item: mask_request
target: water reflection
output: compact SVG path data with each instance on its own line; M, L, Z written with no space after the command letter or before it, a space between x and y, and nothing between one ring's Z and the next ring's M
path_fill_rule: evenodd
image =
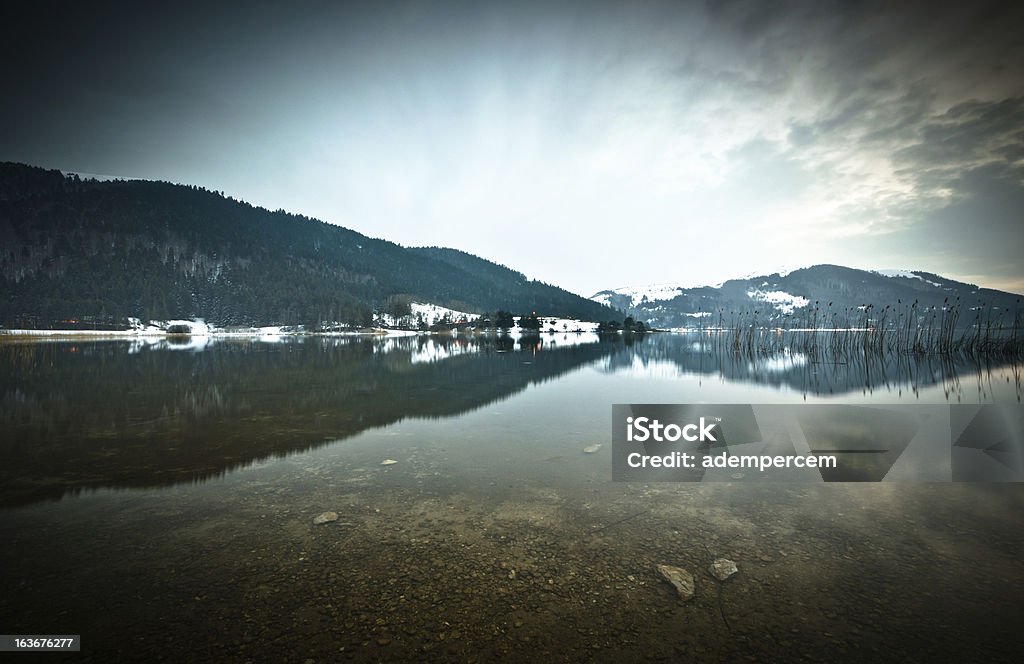
M990 402L1000 395L1021 401L1021 360L1013 357L957 354L912 354L888 352L832 353L826 350L811 352L783 349L769 353L749 353L733 352L689 335L654 335L630 353L607 359L605 371L628 371L643 376L709 376L750 385L789 389L810 397L824 397L854 394L887 399L919 398L924 390L935 388L941 390L942 398L950 402Z
M662 335L611 342L545 335L532 339L337 339L213 340L202 348L139 347L124 342L0 344L0 505L36 504L0 511L0 584L0 622L16 633L73 629L83 635L83 661L423 661L531 661L580 653L598 660L725 661L851 661L866 653L886 661L1013 661L1024 572L1020 562L1024 484L822 484L611 482L609 458L608 437L611 402L683 402L853 401L872 384L867 400L880 403L1012 398L1020 392L1017 366L904 357L839 364L811 354L708 354L689 337ZM150 491L111 491L51 504L42 500L93 487L161 486L214 476L252 460L288 454L214 482ZM654 571L655 564L675 564L695 573L697 594L685 607ZM719 556L737 562L739 574L722 584L705 572ZM314 516L330 509L341 515L337 522L313 526Z
M684 335L663 335L599 341L596 336L547 334L532 337L277 338L273 344L246 339L143 343L130 341L0 344L0 452L2 456L0 506L57 498L86 488L161 486L210 478L261 459L303 451L409 418L448 418L460 415L589 366L618 380L673 379L689 387L711 377L740 386L744 401L768 403L780 389L818 400L857 394L879 402L927 398L955 402L1021 399L1020 363L959 357L868 354L833 357L819 353L735 354L705 346ZM598 411L626 395L621 382L609 382L600 388ZM569 407L572 387L562 380L546 407L555 412ZM557 428L543 431L524 421L517 444L526 436L560 436ZM591 423L585 434L597 442L607 439L606 420ZM478 445L501 444L509 433L491 432L478 435ZM660 400L679 401L675 393Z
M163 343L144 348L129 342L1 344L0 425L3 457L1 505L58 497L88 486L154 486L212 477L259 459L296 452L411 417L424 418L449 417L472 410L626 349L622 344L576 343L572 339L480 338L381 338L291 339L289 343L266 344L244 339L205 343L201 353L162 352L180 347Z

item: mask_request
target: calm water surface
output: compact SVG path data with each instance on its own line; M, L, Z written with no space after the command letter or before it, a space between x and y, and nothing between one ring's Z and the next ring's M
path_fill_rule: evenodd
M279 343L237 340L172 345L111 342L0 344L0 487L0 633L81 633L84 661L373 661L408 660L701 661L1016 660L1021 647L1024 533L1022 485L752 484L611 483L610 428L612 403L976 403L1019 403L1021 366L1014 363L903 357L737 356L696 345L693 337L658 335L630 344L560 334L535 341L435 339L301 339ZM681 565L697 576L697 596L683 605L653 571L655 564ZM722 584L705 572L717 556L735 560L741 572ZM338 521L314 527L314 515L337 511Z

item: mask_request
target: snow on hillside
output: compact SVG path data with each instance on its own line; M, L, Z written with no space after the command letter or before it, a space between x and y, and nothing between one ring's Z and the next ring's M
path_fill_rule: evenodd
M939 283L925 279L921 275L909 270L901 269L884 269L880 270L875 270L876 273L889 278L898 278L917 279L936 287L940 287L943 286Z
M804 269L805 266L780 265L773 269L767 270L760 270L748 273L741 277L742 280L750 280L777 275L782 278L797 270Z
M678 283L672 284L665 283L642 286L626 286L613 289L609 291L603 291L591 297L591 299L602 304L610 305L613 295L627 296L631 298L628 307L637 307L645 302L669 301L686 291L698 288L721 288L725 281L712 284L702 284L691 286L685 286ZM788 266L781 266L777 269L770 272L759 271L750 273L738 279L742 280L749 280L773 276L784 277L796 270L804 268ZM766 281L763 285L767 285Z
M676 284L654 284L643 286L629 286L617 288L609 292L601 292L590 299L608 305L612 294L629 296L631 301L629 306L634 307L644 302L649 302L671 300L682 292L684 288Z
M415 327L422 323L428 327L446 320L451 323L470 322L480 317L476 314L472 314L428 303L413 302L410 306L411 314L397 318L388 314L379 314L378 319L382 327Z
M920 276L909 270L901 269L881 269L879 270L875 270L876 273L887 277L894 278L896 277L912 279L922 279Z
M379 314L378 319L379 324L384 328L395 327L418 327L420 320L427 327L446 321L450 323L467 323L480 319L479 315L459 311L433 304L413 302L411 306L411 314L397 319L387 314ZM540 333L596 332L597 323L593 322L547 316L540 316L541 324ZM520 330L518 329L519 317L514 317L515 326L510 331L514 337Z
M716 284L693 286L684 286L677 283L673 284L664 283L641 286L626 286L613 289L609 291L603 291L591 297L592 300L606 305L611 305L613 296L626 296L631 299L626 308L637 308L644 304L662 301L669 301L689 290L700 288L722 288L725 282L715 283ZM752 273L741 278L741 280L748 280L777 275L785 278L793 269L782 268L770 274ZM766 280L761 286L769 285Z
M447 315L451 321L463 320L470 321L479 318L479 315L462 312L437 305L426 303L418 303L414 302L411 306L413 318L422 315L427 325L442 321Z
M755 289L746 292L748 297L755 301L762 301L771 304L777 310L784 314L792 314L795 309L807 306L810 302L808 299L801 296L793 295L784 291L763 291L759 289Z

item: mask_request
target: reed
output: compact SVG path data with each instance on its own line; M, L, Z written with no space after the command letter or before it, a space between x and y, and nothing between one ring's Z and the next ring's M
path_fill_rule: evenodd
M759 309L718 311L717 326L705 327L703 321L697 322L701 340L712 345L717 349L748 356L783 352L800 352L814 358L827 354L839 358L853 354L888 353L947 356L957 354L972 356L1024 357L1024 312L1019 305L1012 311L994 309L983 301L966 309L959 297L952 301L947 298L940 306L923 306L916 300L908 305L901 302L879 308L871 302L839 311L829 301L824 308L815 300L804 317L780 316ZM968 324L963 323L965 310L970 315Z

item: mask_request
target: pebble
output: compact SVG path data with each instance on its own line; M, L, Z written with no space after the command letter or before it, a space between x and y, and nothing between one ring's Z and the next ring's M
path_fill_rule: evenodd
M682 601L688 601L693 597L695 590L695 584L693 576L687 571L681 568L672 566L659 564L655 568L659 575L673 585Z
M719 558L714 561L709 568L712 575L720 581L724 581L739 571L734 561L723 558Z

